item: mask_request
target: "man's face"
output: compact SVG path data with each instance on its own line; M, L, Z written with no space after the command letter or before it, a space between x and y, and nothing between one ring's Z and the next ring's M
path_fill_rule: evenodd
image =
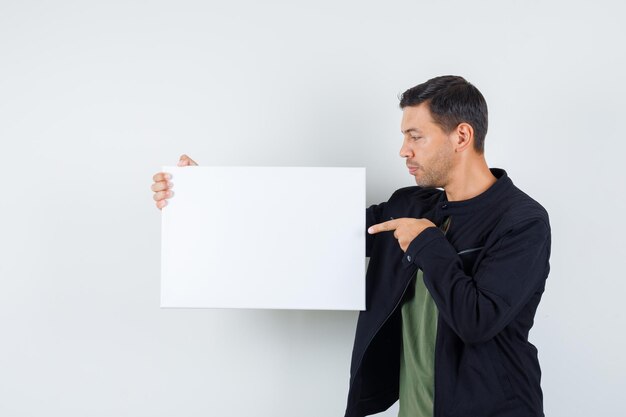
M409 169L409 173L414 176L417 185L427 187L445 187L452 168L454 164L454 150L450 134L446 134L432 119L427 103L422 103L417 106L408 106L403 109L403 116L401 124L401 130L404 137L399 156L406 158L406 164Z

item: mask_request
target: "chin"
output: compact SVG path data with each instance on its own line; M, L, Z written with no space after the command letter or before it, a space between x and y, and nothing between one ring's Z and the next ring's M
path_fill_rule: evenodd
M416 185L420 186L424 188L435 187L439 187L435 185L434 184L423 181L417 178L415 179Z

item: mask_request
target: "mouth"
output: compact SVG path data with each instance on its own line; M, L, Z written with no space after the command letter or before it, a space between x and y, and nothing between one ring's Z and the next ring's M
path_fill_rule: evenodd
M407 165L407 167L409 171L410 174L414 174L417 170L418 168L417 166Z

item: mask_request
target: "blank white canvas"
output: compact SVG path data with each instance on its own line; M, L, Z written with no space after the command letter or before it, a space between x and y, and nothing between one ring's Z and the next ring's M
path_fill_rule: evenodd
M216 308L310 309L315 310L365 310L365 168L311 167L184 167L164 166L162 171L172 173L174 195L162 212L161 307Z

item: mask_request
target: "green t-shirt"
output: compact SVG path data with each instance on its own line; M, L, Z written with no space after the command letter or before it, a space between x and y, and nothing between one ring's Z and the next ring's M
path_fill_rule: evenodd
M424 284L422 271L418 269L415 279L410 283L407 292L407 297L401 308L402 326L402 345L400 358L399 405L398 417L433 417L434 383L434 365L438 312L433 300Z

